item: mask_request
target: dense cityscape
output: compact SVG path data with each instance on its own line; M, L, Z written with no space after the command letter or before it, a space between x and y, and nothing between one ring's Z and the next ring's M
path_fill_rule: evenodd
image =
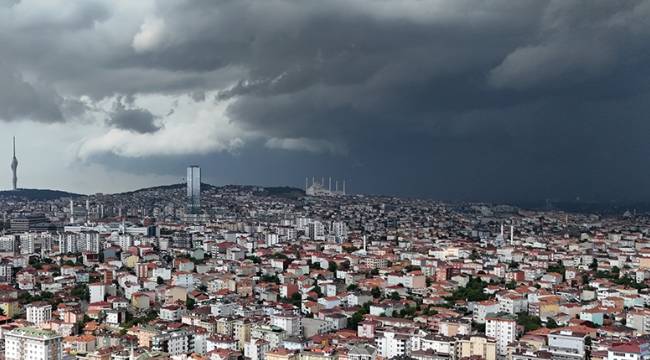
M0 0L0 360L650 360L650 120L650 0Z
M337 180L306 178L305 189L246 186L217 187L201 183L200 167L189 166L186 183L117 194L84 195L19 189L2 193L3 234L0 238L1 328L0 344L6 359L84 359L337 360L412 359L420 360L643 359L650 355L650 260L649 217L631 212L612 216L522 209L507 205L447 204L424 200L347 194Z

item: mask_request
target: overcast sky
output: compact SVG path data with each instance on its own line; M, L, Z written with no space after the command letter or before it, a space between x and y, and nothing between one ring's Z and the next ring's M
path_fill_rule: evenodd
M303 185L305 176L346 178L353 192L393 194L451 200L483 200L510 201L543 199L650 200L650 1L599 0L151 0L0 0L0 143L5 144L4 189L10 186L11 135L18 137L19 187L52 188L86 193L111 192L182 181L186 165L196 163L203 167L204 181L217 184Z

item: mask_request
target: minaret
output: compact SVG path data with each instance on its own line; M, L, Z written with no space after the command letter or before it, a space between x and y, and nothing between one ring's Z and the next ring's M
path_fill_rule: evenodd
M365 235L363 235L363 250L365 254L367 251L367 236Z
M11 167L13 175L12 182L13 186L13 190L16 191L17 189L17 171L18 161L16 157L16 156L15 135L13 138L13 158L11 163Z

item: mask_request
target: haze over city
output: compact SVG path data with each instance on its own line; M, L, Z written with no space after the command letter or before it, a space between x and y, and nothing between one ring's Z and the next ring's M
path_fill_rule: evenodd
M368 0L324 1L216 1L4 0L0 2L0 138L6 166L2 167L2 188L10 189L11 137L17 136L22 187L49 188L84 193L125 191L148 186L182 182L184 166L191 163L202 164L205 181L216 184L303 185L304 175L331 176L349 179L350 188L359 193L391 194L451 200L523 201L549 199L604 201L650 200L648 93L648 44L650 9L647 1L465 1Z

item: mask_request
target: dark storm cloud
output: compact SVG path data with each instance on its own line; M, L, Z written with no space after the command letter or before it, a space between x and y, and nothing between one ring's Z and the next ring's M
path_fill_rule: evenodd
M152 133L160 129L155 122L156 118L150 111L140 108L126 108L124 102L132 105L132 99L127 98L116 101L113 111L109 115L107 122L110 126L120 129L128 130L140 133Z
M63 119L60 107L64 101L53 89L49 88L43 84L37 83L31 84L24 80L20 73L11 68L6 64L0 63L0 120L9 121L23 120L28 119L43 122L55 122Z
M220 92L218 100L235 98L228 112L241 125L276 137L325 139L349 145L348 156L341 161L365 164L354 174L377 191L406 187L415 193L457 198L519 199L553 197L566 198L630 198L650 195L641 184L650 179L650 173L635 166L650 152L640 135L646 133L648 121L638 114L648 113L643 94L648 92L647 75L650 7L646 1L560 1L542 2L447 2L448 12L415 15L396 2L382 2L392 6L388 15L335 2L305 5L288 11L281 1L262 18L247 2L191 2L162 9L183 15L166 18L173 32L182 31L177 21L194 20L185 40L137 59L151 66L169 69L212 70L235 64L248 68L251 76ZM637 184L632 191L621 185L627 182ZM195 54L188 61L183 54Z
M228 101L230 122L259 137L240 152L245 164L257 164L260 170L239 168L231 154L205 155L242 173L234 179L249 182L267 174L260 169L271 162L279 170L276 180L299 184L305 173L319 171L312 164L322 164L327 172L347 175L362 191L434 196L439 198L509 200L552 198L632 199L636 197L650 198L650 168L644 165L650 154L648 131L650 59L650 2L641 0L559 0L485 1L345 0L315 1L265 0L159 0L153 10L134 23L110 28L125 35L117 41L106 35L92 39L92 28L111 21L116 11L106 2L90 2L87 8L67 12L69 21L47 21L65 30L53 30L51 38L39 38L30 33L16 33L19 41L0 32L0 44L10 44L9 61L70 95L89 95L96 100L123 94L186 94L198 103ZM131 106L113 112L109 125L148 134L159 129L150 110ZM57 107L40 106L26 115L46 119ZM160 160L147 163L151 172L170 171ZM109 38L106 46L82 47L88 37L97 44ZM34 56L34 47L53 55L41 58ZM0 115L11 109L0 100ZM122 159L125 164L147 161ZM101 161L116 166L116 159Z
M108 122L111 125L120 129L130 130L141 133L147 133L156 131L160 128L154 124L154 120L155 118L151 112L143 109L121 109L112 113Z

